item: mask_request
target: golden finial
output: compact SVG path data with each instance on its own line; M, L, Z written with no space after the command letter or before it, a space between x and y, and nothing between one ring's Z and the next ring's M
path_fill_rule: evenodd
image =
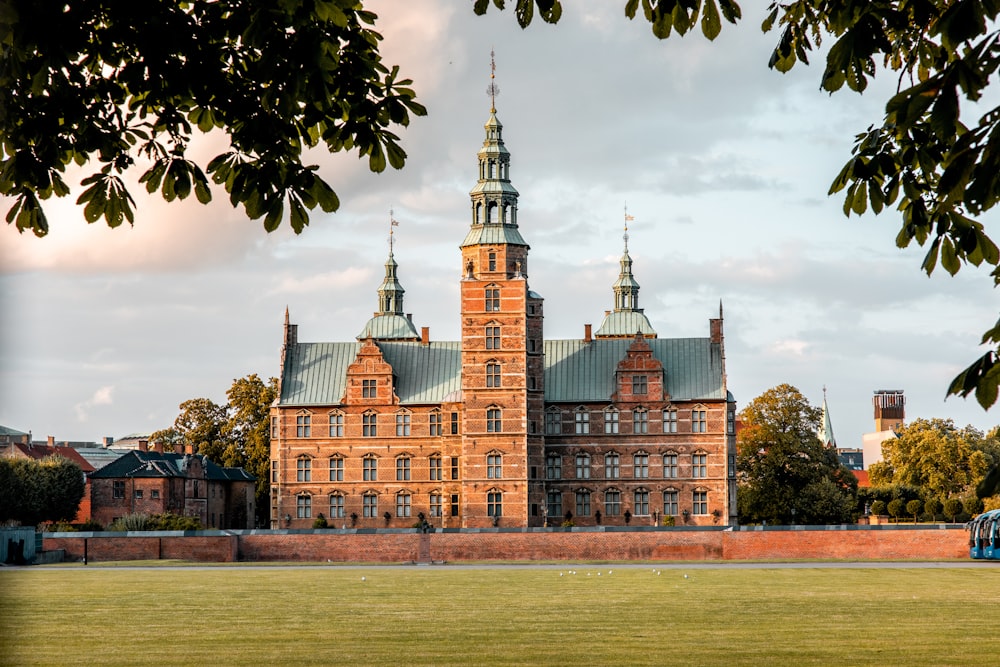
M496 113L495 104L495 97L501 92L495 82L495 51L491 48L491 81L486 92L491 98L491 113Z

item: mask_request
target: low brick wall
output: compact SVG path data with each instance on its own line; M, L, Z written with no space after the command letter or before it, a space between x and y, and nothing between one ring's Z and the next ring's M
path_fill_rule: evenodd
M67 560L82 560L86 549L88 561L174 559L207 562L249 561L343 562L512 561L565 560L569 561L764 560L823 559L841 560L960 559L968 557L968 534L962 525L856 527L852 526L723 529L652 529L648 528L512 529L451 530L426 534L408 530L290 530L112 533L52 533L44 537L44 550L64 549Z

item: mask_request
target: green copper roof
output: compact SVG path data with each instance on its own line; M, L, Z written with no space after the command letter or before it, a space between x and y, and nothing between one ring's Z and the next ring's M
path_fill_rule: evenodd
M608 401L614 389L615 373L619 361L625 357L631 339L602 339L587 343L581 340L554 340L545 342L545 401L550 402L579 402ZM377 342L388 364L392 366L396 384L395 390L401 404L439 404L450 394L457 395L461 387L461 345L458 341L433 343L401 342ZM339 405L345 394L347 368L354 360L360 344L352 343L300 343L288 347L282 383L281 405ZM725 400L727 395L723 388L720 347L706 338L652 339L647 340L656 358L666 367L666 390L674 400Z
M628 339L606 339L587 342L576 339L545 341L545 402L577 402L609 400L614 390L615 374L618 362L625 357L628 348L632 341ZM721 349L707 338L687 338L683 339L651 339L647 341L655 357L663 364L666 374L665 390L674 400L725 399L726 393L723 387Z
M419 339L419 335L411 320L403 315L395 314L375 314L368 322L356 339L361 340L369 337L378 340Z
M521 235L516 225L484 224L472 226L460 247L481 244L507 244L524 246L528 245Z
M638 333L648 336L657 336L656 332L651 325L648 319L641 310L623 310L610 312L606 317L594 335L598 337L606 336L613 337L631 337Z

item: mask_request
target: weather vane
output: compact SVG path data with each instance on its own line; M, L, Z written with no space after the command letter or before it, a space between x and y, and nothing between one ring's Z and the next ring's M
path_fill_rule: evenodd
M394 240L394 230L393 228L399 225L398 221L394 219L394 212L391 206L390 209L389 214L390 222L390 229L388 243L389 241L390 256L393 252Z
M491 48L491 81L486 90L487 95L491 96L491 112L496 113L495 104L495 97L501 92L498 86L495 82L495 52Z
M626 249L629 238L628 229L628 222L634 220L634 216L628 214L627 201L624 207L624 232L623 239L625 243Z

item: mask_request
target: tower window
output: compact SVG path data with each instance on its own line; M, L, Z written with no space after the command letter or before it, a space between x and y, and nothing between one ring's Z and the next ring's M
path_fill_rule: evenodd
M500 311L500 289L495 287L489 287L485 289L485 310L488 312L496 312Z
M490 479L502 479L502 455L498 454L492 454L487 456L487 477Z
M500 350L500 326L487 326L485 329L485 348L489 350Z
M500 365L499 363L491 362L486 365L486 387L501 387L501 378Z
M501 432L501 424L502 414L500 408L489 408L487 411L487 432L497 433Z
M496 253L491 251L488 255L488 271L496 271Z

